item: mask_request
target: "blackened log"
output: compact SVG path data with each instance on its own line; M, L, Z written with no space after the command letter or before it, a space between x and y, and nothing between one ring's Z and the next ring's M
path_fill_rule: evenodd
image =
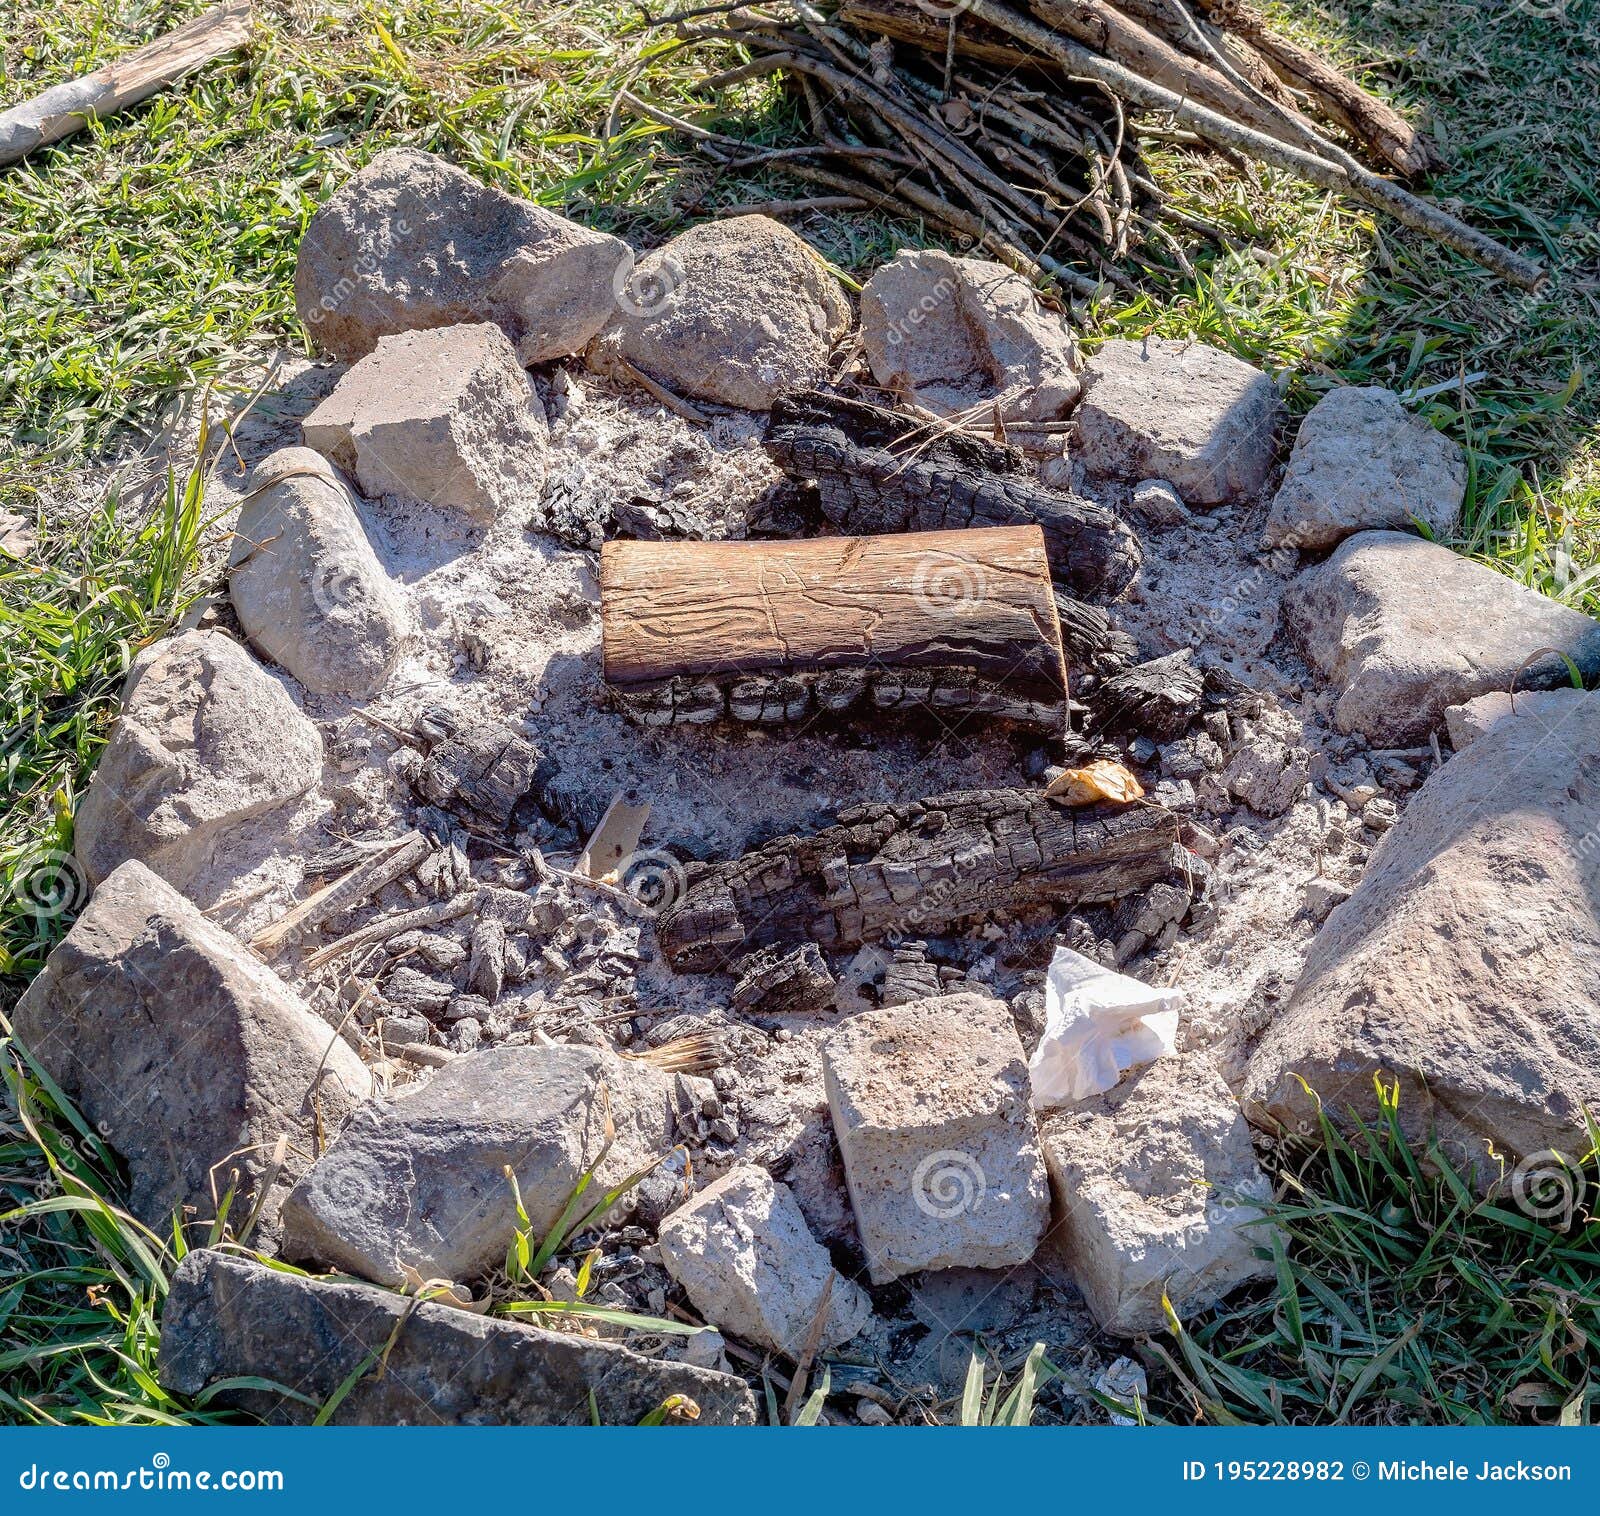
M1043 529L1053 577L1073 595L1090 599L1114 599L1133 581L1143 557L1133 530L1110 508L1074 495L1048 490L1032 477L1021 451L917 420L883 408L813 390L781 395L773 406L764 444L769 454L789 476L815 484L823 516L842 533L857 535L1036 523Z
M1115 901L1165 878L1181 863L1181 821L1156 806L1066 808L1046 799L1041 791L977 788L895 805L862 805L843 811L837 825L808 836L784 836L728 862L688 866L684 891L657 918L658 939L669 961L680 970L712 971L768 943L812 941L831 951L900 935L938 934L986 913L1044 904L1072 905Z

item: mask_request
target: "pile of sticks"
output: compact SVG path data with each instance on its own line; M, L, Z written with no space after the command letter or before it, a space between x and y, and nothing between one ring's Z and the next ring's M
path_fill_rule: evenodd
M1051 279L1088 297L1108 284L1131 289L1146 272L1194 274L1188 253L1198 239L1238 248L1230 233L1169 203L1140 156L1141 144L1162 140L1211 151L1239 168L1249 161L1286 171L1373 208L1473 259L1524 290L1542 285L1544 269L1399 183L1434 166L1431 146L1399 113L1308 51L1277 35L1240 0L1094 0L733 0L650 20L652 31L675 29L676 47L732 47L739 61L703 80L708 107L741 81L782 74L800 99L811 141L774 149L714 130L649 100L631 77L615 98L610 130L627 110L679 131L723 171L781 170L821 192L777 206L781 209L872 209L920 220L1039 281Z

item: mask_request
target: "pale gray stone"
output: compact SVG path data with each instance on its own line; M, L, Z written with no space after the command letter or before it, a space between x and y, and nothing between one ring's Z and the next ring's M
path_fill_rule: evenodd
M1397 395L1382 387L1343 387L1326 394L1303 420L1282 482L1272 504L1263 539L1266 546L1312 550L1330 547L1355 532L1370 529L1412 530L1419 520L1439 539L1454 532L1466 486L1466 468L1461 447L1422 418L1407 412Z
M1587 692L1569 687L1544 690L1520 690L1514 695L1505 691L1495 691L1447 708L1443 716L1452 748L1460 752L1503 720L1509 718L1536 725L1552 735L1570 718L1583 709L1588 697Z
M1190 512L1176 490L1164 480L1143 480L1133 487L1131 498L1133 508L1146 521L1155 526L1177 526L1190 521Z
M318 1127L334 1132L371 1086L358 1056L264 964L143 864L129 860L107 877L14 1010L16 1035L129 1166L129 1209L150 1227L167 1235L175 1210L189 1206L200 1221L213 1217L235 1167L241 1181L230 1212L236 1228L259 1202L262 1235L273 1237L283 1196L314 1158ZM266 1195L258 1189L272 1170L274 1148L281 1136L289 1139L281 1172Z
M676 1395L687 1396L698 1410L699 1425L752 1425L756 1419L755 1397L742 1380L703 1367L641 1356L619 1342L468 1312L443 1303L422 1303L369 1285L307 1278L206 1248L191 1252L176 1269L162 1312L159 1375L165 1387L191 1398L211 1390L210 1405L238 1409L271 1424L307 1425L342 1390L329 1425L590 1425L592 1408L604 1425L634 1425ZM270 1381L288 1394L237 1382Z
M1286 589L1282 604L1286 626L1316 672L1339 691L1332 715L1339 731L1360 733L1377 746L1400 747L1425 740L1438 726L1447 707L1492 690L1528 689L1568 683L1571 673L1561 653L1570 656L1584 676L1600 675L1600 624L1438 544L1404 533L1367 532L1348 537L1325 563L1306 570Z
M860 295L864 354L878 385L942 416L1001 398L1001 413L1007 420L1059 420L1080 397L1076 346L1064 316L1043 307L1025 277L990 260L956 257L939 250L901 251L873 274Z
M1168 481L1189 505L1207 505L1255 495L1263 487L1274 459L1282 406L1272 379L1250 365L1205 344L1148 337L1139 341L1108 340L1087 362L1083 374L1084 396L1075 414L1074 456L1089 473L1132 482L1154 478Z
M356 363L302 425L305 442L349 472L365 495L428 504L486 523L509 511L531 513L539 504L546 476L547 424L543 407L509 340L496 324L478 323L381 337L372 353Z
M371 352L383 335L490 320L504 329L525 366L583 352L613 311L631 254L625 243L490 187L432 154L406 147L382 152L342 186L314 215L300 244L295 279L296 308L317 342L342 361L352 362Z
M1349 1110L1379 1120L1374 1080L1398 1081L1400 1125L1419 1143L1436 1130L1450 1157L1488 1177L1553 1148L1578 1155L1588 1150L1584 1111L1600 1110L1600 725L1600 698L1589 695L1555 728L1536 721L1503 719L1428 777L1396 825L1376 845L1361 883L1315 938L1293 995L1266 1031L1250 1062L1244 1097L1253 1121L1314 1133L1318 1107L1340 1122Z
M601 1159L608 1105L619 1139L595 1177L596 1199L606 1186L667 1151L672 1142L668 1081L654 1069L584 1046L525 1046L478 1051L456 1058L421 1085L404 1089L391 1099L366 1103L291 1194L284 1208L286 1254L329 1264L384 1284L400 1283L410 1267L426 1278L470 1279L502 1263L518 1223L505 1167L514 1171L536 1243L554 1226L580 1177Z
M703 1318L725 1332L772 1350L792 1360L805 1349L830 1279L833 1287L817 1350L824 1351L858 1336L872 1317L871 1301L863 1289L836 1272L826 1250L814 1239L791 1191L758 1166L742 1164L708 1186L662 1222L658 1240L663 1263Z
M229 593L241 626L257 651L286 670L307 690L324 694L369 695L385 682L414 634L414 621L403 593L378 562L348 489L326 460L308 448L288 448L271 455L258 469L239 515L230 556Z
M323 750L319 733L278 681L221 631L188 630L153 644L134 660L123 690L121 715L77 813L74 852L92 883L103 879L122 862L135 857L181 890L210 859L235 827L303 796L321 780Z
M1256 1225L1271 1189L1257 1162L1240 1108L1207 1055L1192 1053L1156 1061L1132 1073L1106 1094L1044 1119L1041 1141L1055 1194L1058 1221L1047 1257L1059 1256L1103 1329L1118 1335L1156 1334L1164 1330L1163 1292L1181 1320L1210 1308L1243 1283L1274 1274L1273 1262L1256 1257L1257 1248L1269 1248L1268 1234Z
M852 1016L824 1039L824 1082L870 1277L877 1284L922 1269L959 1267L1003 1268L1028 1261L1048 1224L1049 1189L1037 1144L1026 1063L1014 1021L1004 1003L963 992Z
M754 410L765 410L786 390L812 387L823 379L832 347L850 326L850 311L835 279L809 245L780 223L762 215L746 215L697 225L639 259L621 292L619 311L610 329L624 358L681 395Z

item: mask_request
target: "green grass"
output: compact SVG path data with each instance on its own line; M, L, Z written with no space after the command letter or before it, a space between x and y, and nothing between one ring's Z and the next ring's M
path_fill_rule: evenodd
M75 881L61 870L74 803L105 739L127 661L179 615L206 538L201 481L179 470L153 518L110 501L84 521L50 512L70 466L135 429L159 437L172 405L211 384L227 393L273 345L306 345L290 295L295 248L308 218L336 182L383 147L404 141L439 151L500 186L649 242L720 205L794 191L780 180L728 184L647 122L601 140L617 67L646 44L622 0L439 0L326 9L257 0L264 19L251 52L0 175L0 424L15 446L0 463L0 504L39 518L40 550L26 563L0 561L0 982L14 995L68 923ZM1518 295L1457 258L1271 172L1243 181L1203 160L1163 155L1155 171L1174 198L1278 249L1272 260L1211 259L1197 281L1098 308L1093 331L1197 335L1292 377L1291 402L1302 410L1327 386L1352 380L1432 392L1431 419L1466 445L1473 471L1459 546L1544 591L1600 611L1592 567L1600 524L1596 389L1583 378L1600 344L1600 141L1592 66L1600 0L1575 0L1555 16L1473 0L1282 0L1278 19L1431 118L1451 164L1431 186L1476 222L1546 258L1555 277L1541 297ZM1161 1414L1219 1419L1590 1419L1595 1334L1592 1223L1554 1233L1501 1204L1473 1204L1380 1131L1294 1168L1305 1197L1281 1213L1289 1240L1276 1293L1202 1324L1174 1343ZM0 1114L0 1409L19 1419L153 1420L196 1413L164 1399L149 1372L167 1255L102 1197L117 1193L108 1154L35 1079L14 1072L10 1115ZM0 0L0 106L67 78L201 9L202 0ZM863 217L804 226L841 267L860 273L917 229ZM679 108L695 109L693 58L660 46L637 86ZM793 124L781 99L755 88L718 106L750 133L777 139Z

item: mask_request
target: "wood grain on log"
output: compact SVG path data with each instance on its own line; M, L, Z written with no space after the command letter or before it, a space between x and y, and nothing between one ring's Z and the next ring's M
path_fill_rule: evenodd
M188 23L90 73L55 86L0 113L0 166L17 161L36 149L80 131L90 119L101 119L144 99L198 67L245 44L251 35L251 0L227 0Z
M1143 559L1138 537L1115 512L1097 503L1043 488L1032 476L1020 451L879 407L811 390L781 396L773 407L764 446L787 475L816 484L822 514L839 530L852 534L914 531L1036 523L1044 532L1052 573L1076 596L1087 599L1114 598L1131 583Z
M1045 904L1103 903L1146 888L1182 866L1181 824L1176 815L1154 806L1065 808L1036 791L979 788L903 804L857 806L841 813L837 825L808 836L784 836L727 863L688 865L684 892L657 917L658 939L669 961L680 970L717 971L749 950L778 942L814 941L826 949L842 949L898 935L936 934L987 912Z
M605 677L627 711L648 724L699 723L728 719L766 724L801 721L814 714L889 709L980 713L1058 733L1065 728L1067 676L1042 534L1037 526L779 542L666 543L611 541L601 548L601 592Z

